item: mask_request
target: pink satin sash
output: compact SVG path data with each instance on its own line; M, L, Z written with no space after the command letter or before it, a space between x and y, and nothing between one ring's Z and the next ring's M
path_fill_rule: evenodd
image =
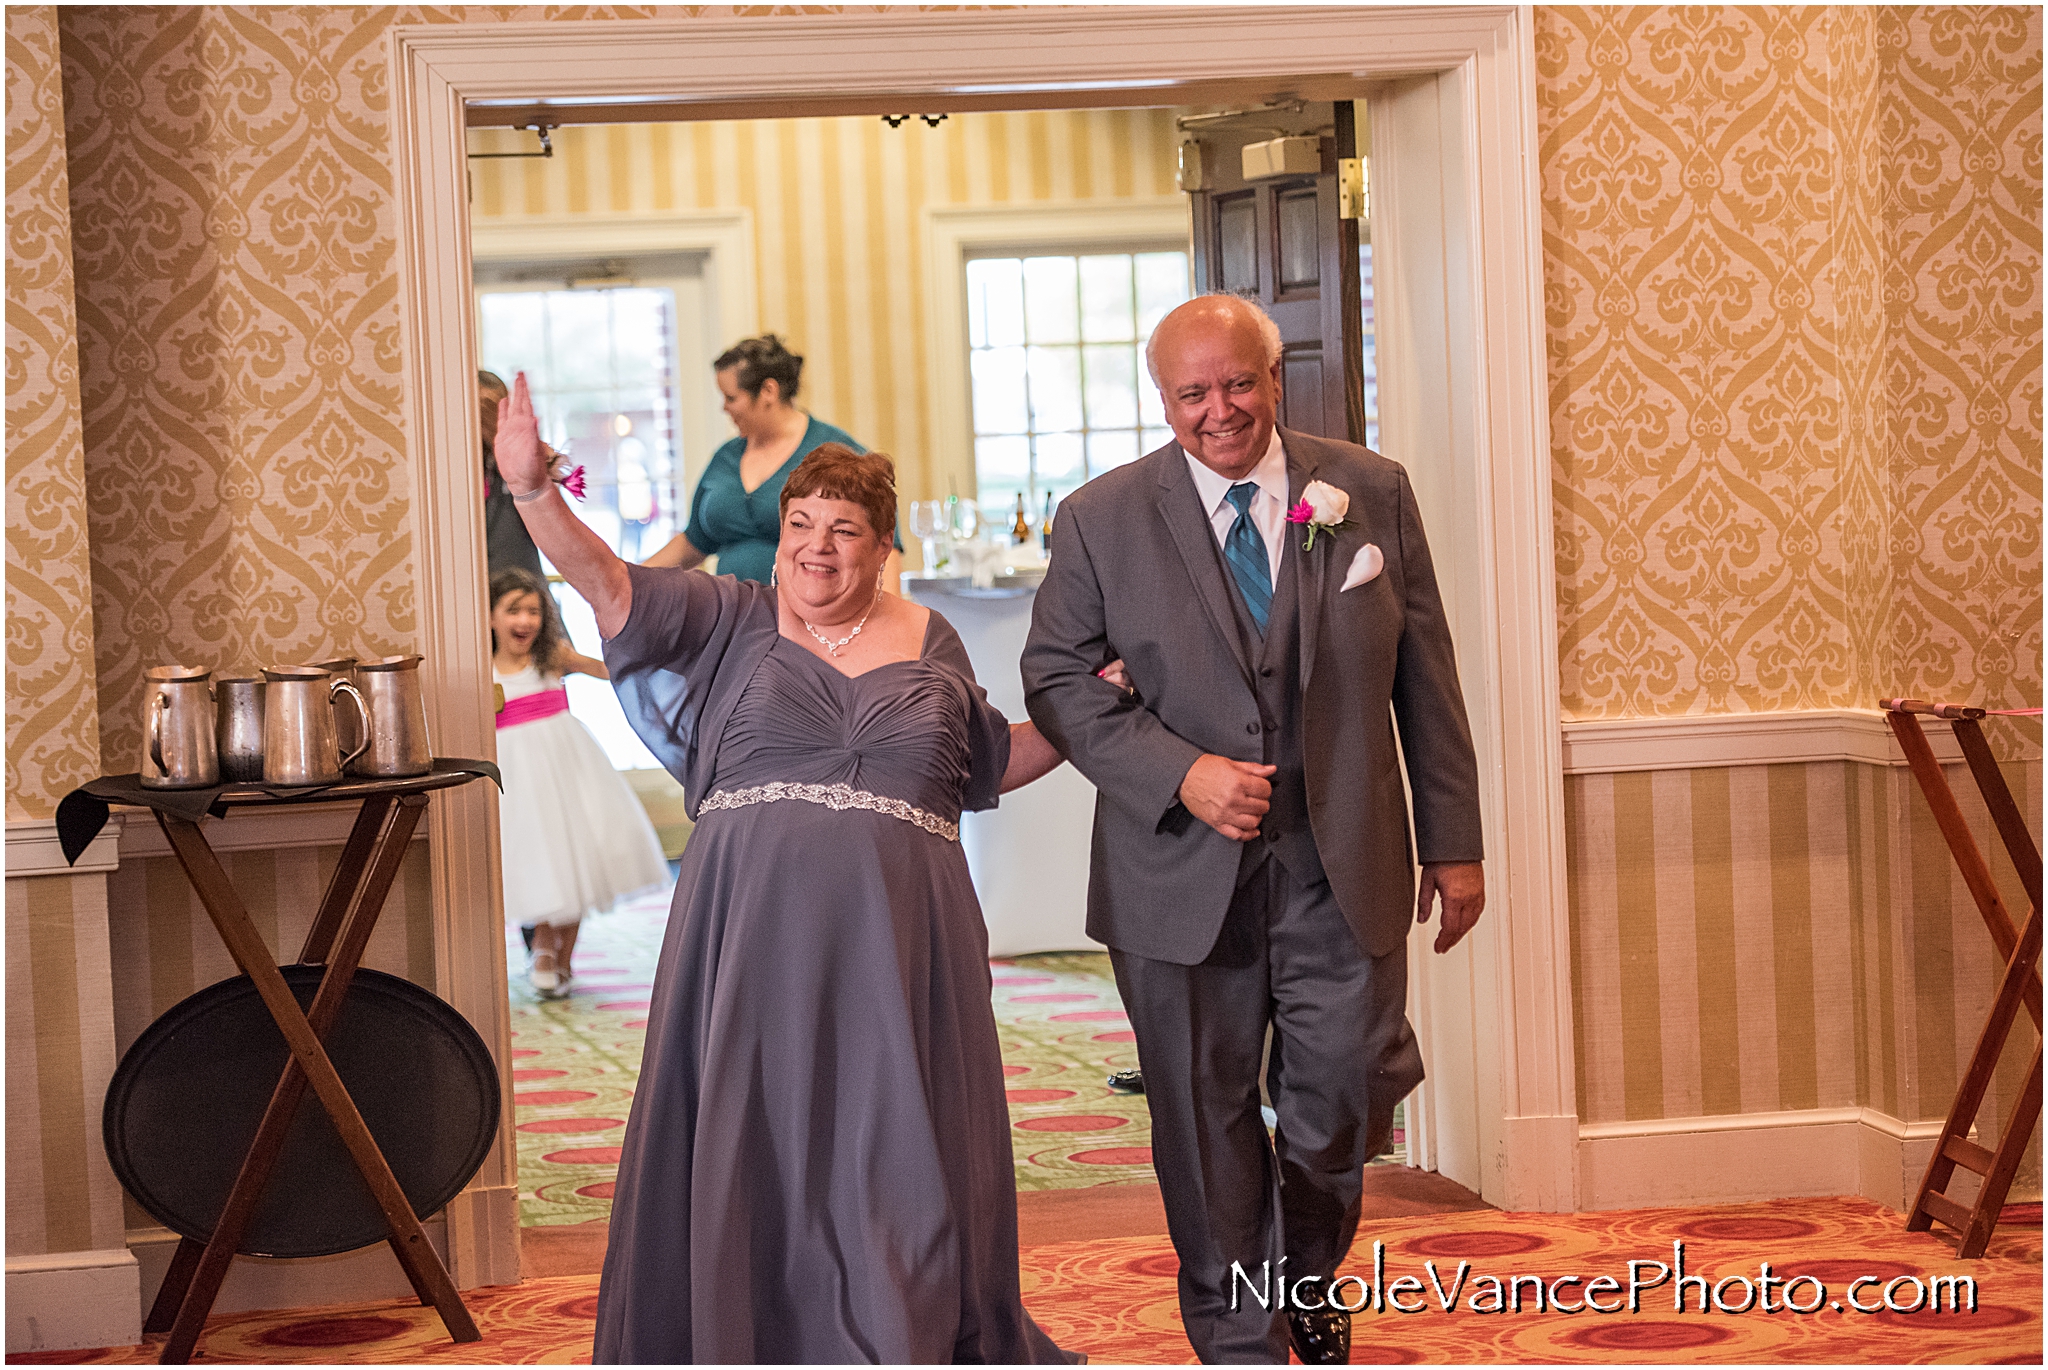
M502 729L568 712L569 704L566 689L558 687L508 700L496 716L496 728Z

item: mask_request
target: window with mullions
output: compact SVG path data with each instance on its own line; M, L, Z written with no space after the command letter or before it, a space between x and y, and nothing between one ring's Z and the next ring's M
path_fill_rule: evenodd
M1188 254L1174 251L975 257L965 264L969 321L970 363L978 495L985 517L1007 521L1021 492L1036 524L1045 507L1094 476L1135 459L1170 439L1162 405L1143 363L1143 343L1162 316L1189 297Z
M525 370L544 439L585 469L586 499L572 507L624 559L634 561L662 546L686 520L677 489L682 470L678 437L675 364L676 307L671 289L625 285L612 288L494 288L478 291L482 365L507 379Z

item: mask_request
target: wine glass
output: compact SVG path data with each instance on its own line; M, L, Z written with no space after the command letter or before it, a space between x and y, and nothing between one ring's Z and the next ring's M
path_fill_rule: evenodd
M941 500L919 500L912 503L910 509L910 530L921 542L925 576L934 576L949 558L941 555L941 539L947 531L944 504Z
M974 541L980 534L984 520L978 504L971 500L961 500L954 506L951 530L956 541Z

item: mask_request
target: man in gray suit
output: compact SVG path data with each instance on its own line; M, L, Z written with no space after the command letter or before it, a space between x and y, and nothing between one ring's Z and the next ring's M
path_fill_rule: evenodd
M1152 1120L1154 1161L1177 1255L1183 1325L1203 1362L1286 1362L1289 1339L1310 1364L1347 1360L1350 1322L1320 1297L1356 1232L1365 1162L1387 1148L1394 1108L1423 1078L1419 1048L1405 1018L1407 928L1443 899L1437 952L1449 951L1477 921L1484 904L1476 762L1449 634L1414 496L1402 468L1362 447L1278 429L1280 335L1260 309L1232 296L1202 296L1167 315L1148 344L1148 361L1177 441L1090 482L1061 503L1022 665L1030 716L1097 787L1087 929L1108 947L1136 1038ZM1094 673L1118 655L1139 694L1125 694ZM1259 1110L1261 1069L1279 1122L1270 1141ZM1399 762L1415 799L1413 846Z

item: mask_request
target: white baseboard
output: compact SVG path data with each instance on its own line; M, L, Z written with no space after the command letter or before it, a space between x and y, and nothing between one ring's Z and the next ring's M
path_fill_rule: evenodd
M289 1259L236 1256L211 1311L221 1313L319 1307L413 1297L411 1285L388 1244L380 1244L328 1257ZM154 1300L180 1239L176 1233L154 1226L127 1232L127 1243L140 1267L140 1308L147 1309ZM440 1213L421 1222L431 1242L445 1263L447 1258L446 1221Z
M142 1341L138 1261L127 1249L72 1252L5 1259L6 1349L8 1355L134 1345Z
M1509 1116L1502 1119L1500 1179L1502 1190L1499 1206L1508 1210L1559 1213L1572 1211L1576 1200L1579 1157L1575 1153L1577 1119L1570 1115L1551 1116Z
M1582 1211L1742 1202L1775 1198L1854 1194L1902 1211L1921 1178L1942 1124L1939 1120L1908 1123L1870 1109L1846 1108L1580 1126L1580 1179L1578 1208Z
M522 1279L517 1185L472 1185L451 1200L445 1211L451 1274L460 1290L484 1286L517 1284Z

